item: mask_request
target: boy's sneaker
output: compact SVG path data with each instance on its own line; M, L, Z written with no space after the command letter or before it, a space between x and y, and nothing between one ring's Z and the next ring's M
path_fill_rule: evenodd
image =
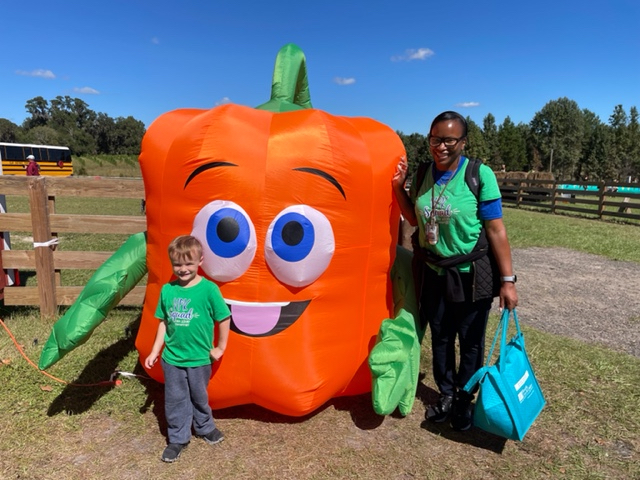
M435 423L440 423L445 422L448 418L452 408L453 400L453 395L440 395L438 403L434 405L429 406L426 412L426 419Z
M188 443L186 444L182 444L170 443L164 450L161 458L164 462L168 463L172 463L178 460L183 449L187 447Z
M224 440L224 436L222 432L217 428L216 427L213 431L206 435L198 436L201 438L206 442L211 445L214 445L219 443L223 441Z
M466 392L458 392L454 401L451 422L452 429L459 431L466 431L470 429L473 423L473 408L472 401L474 397Z

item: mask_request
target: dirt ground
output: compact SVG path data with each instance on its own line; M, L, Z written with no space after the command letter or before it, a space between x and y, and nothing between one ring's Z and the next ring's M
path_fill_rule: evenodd
M519 296L518 317L521 324L529 325L548 332L604 345L640 357L640 264L628 262L610 260L603 257L561 248L535 248L515 249L512 253L515 271L518 277L517 287Z

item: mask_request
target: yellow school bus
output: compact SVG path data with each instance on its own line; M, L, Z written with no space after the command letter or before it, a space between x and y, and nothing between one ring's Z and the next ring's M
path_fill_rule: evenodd
M44 145L24 144L0 142L0 155L2 170L0 173L7 175L26 175L26 167L28 163L27 156L33 155L40 168L40 174L48 176L69 176L73 174L72 161L69 147Z

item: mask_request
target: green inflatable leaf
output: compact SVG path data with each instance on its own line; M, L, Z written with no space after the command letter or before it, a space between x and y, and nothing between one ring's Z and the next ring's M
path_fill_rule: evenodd
M93 275L75 302L59 320L54 324L51 334L44 347L39 360L39 368L43 370L51 366L72 350L86 341L94 330L104 319L109 311L119 303L122 299L144 276L147 272L146 259L146 233L142 232L131 236Z
M395 261L391 271L395 309L395 318L383 320L374 346L369 356L369 365L372 375L372 397L374 410L379 414L386 415L398 409L404 417L410 412L414 403L419 374L421 342L425 332L420 326L418 311L411 265L412 253L398 245Z

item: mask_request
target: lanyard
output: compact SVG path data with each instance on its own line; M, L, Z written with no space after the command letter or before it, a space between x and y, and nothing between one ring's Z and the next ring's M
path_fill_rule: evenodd
M432 177L434 178L434 182L432 188L432 205L431 212L430 223L433 227L436 223L436 205L438 205L449 183L453 179L457 172L457 167L456 169L449 178L444 185L436 201L435 198L435 188L436 184L435 177L433 174L434 165L432 165Z

